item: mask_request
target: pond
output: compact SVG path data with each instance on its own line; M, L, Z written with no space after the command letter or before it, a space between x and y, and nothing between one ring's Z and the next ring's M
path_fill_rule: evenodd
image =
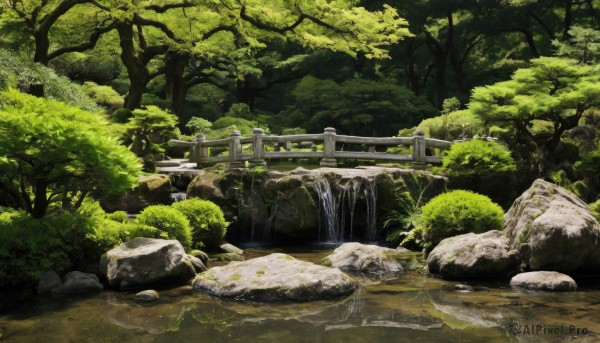
M82 298L36 300L35 304L13 309L7 314L0 314L0 342L196 342L478 342L594 342L600 340L600 284L595 279L579 280L580 291L567 293L549 293L510 289L507 283L470 283L474 290L459 290L454 287L459 283L436 279L416 271L411 271L398 278L377 280L360 278L362 286L354 295L341 299L303 303L256 303L214 298L193 292L190 286L161 290L161 299L150 305L137 304L132 299L134 292L105 291L98 295ZM285 252L300 259L318 263L321 259L332 251L334 247L305 247L301 248L269 249L250 248L246 251L252 258L275 252Z

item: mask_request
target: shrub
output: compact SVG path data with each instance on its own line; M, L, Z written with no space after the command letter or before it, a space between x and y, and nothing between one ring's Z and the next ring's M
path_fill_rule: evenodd
M172 207L163 205L154 205L146 208L138 215L135 221L136 223L150 226L166 233L169 239L177 239L187 249L191 247L192 239L190 224L188 220L183 213Z
M429 201L422 209L421 219L424 227L424 239L426 243L426 248L431 249L443 239L457 235L471 232L480 233L492 230L502 230L503 226L503 211L501 207L493 202L486 196L463 190L455 190L438 196Z
M126 211L116 211L112 213L108 213L106 216L107 219L120 223L127 223L129 222L129 218Z
M225 221L223 212L217 205L209 201L195 198L191 198L180 202L174 203L172 206L183 213L189 221L192 228L192 239L195 247L198 248L203 244L210 247L216 246L221 243L226 232L226 229L229 223Z
M600 222L600 200L598 200L588 205L589 209L594 217Z
M154 227L138 223L133 222L125 224L124 229L127 234L127 238L130 239L137 237L142 237L160 239L169 239L169 235L165 232L158 229Z
M453 144L446 155L443 157L441 171L451 177L450 184L451 188L466 188L478 193L484 194L501 203L507 202L512 199L515 194L513 189L515 182L514 172L516 171L516 164L509 151L506 147L497 143L480 140L473 140L465 142Z

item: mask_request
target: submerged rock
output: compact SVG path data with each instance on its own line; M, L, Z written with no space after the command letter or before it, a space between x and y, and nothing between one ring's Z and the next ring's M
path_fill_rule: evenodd
M467 279L481 279L498 277L516 271L520 263L519 252L509 247L509 240L499 231L493 230L481 234L469 233L445 239L431 251L427 261L429 272L445 278L458 280Z
M283 301L287 300L304 301L336 297L352 293L357 287L356 281L336 268L329 268L298 260L286 254L277 253L241 262L233 262L225 266L213 268L201 274L197 275L192 284L194 290L217 296L247 300L270 301Z
M111 285L122 289L169 282L186 282L196 274L195 269L179 241L175 240L164 240L138 237L122 244L118 247L111 250L106 254L106 262L104 263L106 270L102 271Z
M219 246L220 249L227 253L234 253L239 255L243 255L243 250L229 243L224 243Z
M103 285L99 281L97 275L90 273L85 273L77 271L73 271L66 274L64 282L60 293L68 295L84 294L89 293L95 293L100 292L104 289Z
M352 242L344 244L335 249L331 255L329 255L322 260L322 264L326 266L338 268L343 271L373 274L386 274L390 273L399 274L403 273L404 269L401 261L405 255L405 252L383 247Z
M158 292L154 290L147 290L139 292L132 298L136 301L141 302L150 302L158 300L160 296Z
M537 271L535 272L528 272L519 274L513 277L510 282L511 286L515 286L533 290L554 291L574 291L578 288L576 282L569 276L561 273L548 271Z
M600 266L600 258L593 258L600 239L600 225L592 215L584 202L572 193L554 184L538 179L514 203L505 216L504 232L509 237L511 248L520 250L524 263L534 270L549 270L567 272L582 268L599 270Z

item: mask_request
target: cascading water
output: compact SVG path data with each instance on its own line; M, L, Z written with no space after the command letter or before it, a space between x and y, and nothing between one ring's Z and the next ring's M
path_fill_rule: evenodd
M377 231L376 213L377 211L377 189L375 181L373 178L369 178L366 186L364 189L365 200L367 209L366 237L368 241L373 241L376 239Z
M356 177L344 182L335 183L334 189L330 184L326 178L319 176L315 178L315 186L319 202L319 227L318 238L322 241L334 243L339 243L344 241L344 239L354 239L354 216L361 190L365 200L366 214L365 238L370 241L375 240L377 235L377 223L376 219L377 205L377 192L375 180L372 178L367 179Z
M341 240L338 233L336 203L328 180L320 176L315 176L315 185L319 202L319 228L318 237L320 241L323 237L326 242L340 242Z

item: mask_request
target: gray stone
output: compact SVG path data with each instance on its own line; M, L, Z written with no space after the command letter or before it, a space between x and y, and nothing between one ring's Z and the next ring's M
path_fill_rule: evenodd
M373 274L386 274L390 273L399 274L405 272L401 262L404 252L393 249L371 245L366 245L359 243L353 242L344 244L335 249L333 253L322 259L322 264L328 266L338 268L343 271Z
M73 271L66 274L64 283L62 289L60 293L68 295L84 294L101 292L104 288L95 274L91 273L85 273L77 271Z
M48 271L43 274L39 282L37 290L37 294L40 295L52 293L60 293L62 286L62 281L60 277L56 272L52 271Z
M206 267L202 261L202 260L194 256L190 255L188 255L188 257L194 268L197 274L205 271L206 269Z
M234 253L239 255L243 255L243 250L238 248L233 245L228 243L224 243L219 246L220 248L221 249L227 253Z
M123 289L170 282L186 282L196 274L194 267L179 241L145 238L137 237L106 253L106 277L111 286L119 287Z
M158 292L154 290L145 290L143 291L139 292L132 298L136 301L143 302L150 302L158 300L160 296Z
M192 250L190 253L190 255L200 259L205 266L207 265L209 260L209 256L206 253L199 250Z
M576 282L569 276L561 273L549 271L536 271L534 272L528 272L519 274L513 277L510 282L511 286L515 286L533 290L554 291L574 291L578 288Z
M352 293L357 287L356 281L336 268L328 268L308 262L297 260L288 255L277 253L241 262L232 262L226 266L216 267L196 276L192 284L195 290L217 296L238 299L264 301L281 301L290 300L305 301L336 297Z
M447 279L463 280L468 279L481 279L499 277L516 270L520 264L519 251L510 248L508 239L499 231L493 230L481 234L469 233L445 239L431 251L427 261L429 272Z
M583 201L568 191L556 185L539 179L534 182L530 188L519 197L505 215L504 233L510 238L511 248L520 250L524 263L532 270L549 270L567 272L583 268L599 270L600 266L600 259L593 257L600 239L600 226Z

